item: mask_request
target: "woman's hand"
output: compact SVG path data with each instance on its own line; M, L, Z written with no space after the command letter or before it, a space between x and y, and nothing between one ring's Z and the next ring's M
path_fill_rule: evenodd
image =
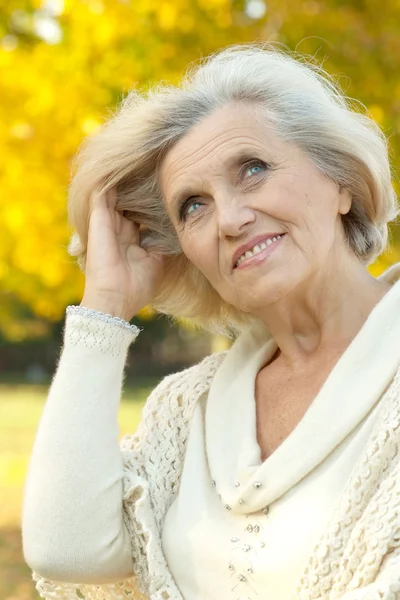
M86 263L86 280L84 293L81 305L122 318L128 321L142 308L151 301L161 280L163 269L163 257L139 246L139 225L125 218L122 213L115 211L117 189L113 188L102 195L97 190L93 192L89 229Z

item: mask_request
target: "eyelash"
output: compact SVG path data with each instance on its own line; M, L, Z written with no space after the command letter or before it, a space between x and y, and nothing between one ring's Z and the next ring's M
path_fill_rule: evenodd
M241 178L244 172L254 166L261 166L266 169L269 166L265 162L259 159L253 159L246 162L242 167L239 172L239 178ZM181 222L185 221L187 217L186 209L192 204L197 203L191 199L196 197L194 196L186 199L182 204L179 211L179 217ZM256 173L256 175L263 173L261 171L260 173Z

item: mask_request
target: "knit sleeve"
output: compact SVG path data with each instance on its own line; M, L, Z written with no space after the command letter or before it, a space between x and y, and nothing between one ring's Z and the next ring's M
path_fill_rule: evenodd
M110 319L103 320L90 317L79 313L67 315L64 337L64 345L37 431L25 484L22 518L22 535L24 556L38 584L38 590L43 598L61 599L80 598L77 586L55 585L50 582L109 583L110 595L93 593L89 598L116 598L112 582L133 578L132 540L124 522L123 505L125 466L118 439L119 431L117 418L125 363L128 347L135 337L132 328L124 327ZM138 485L141 478L137 475Z

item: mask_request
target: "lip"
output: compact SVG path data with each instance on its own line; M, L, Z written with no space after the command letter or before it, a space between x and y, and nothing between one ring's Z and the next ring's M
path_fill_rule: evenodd
M281 232L277 232L275 233L269 233L261 234L253 238L247 243L239 247L234 253L232 259L232 268L234 269L238 267L235 267L236 263L239 259L247 250L251 250L255 245L259 243L280 235L285 235ZM266 249L265 249L259 254L262 254Z

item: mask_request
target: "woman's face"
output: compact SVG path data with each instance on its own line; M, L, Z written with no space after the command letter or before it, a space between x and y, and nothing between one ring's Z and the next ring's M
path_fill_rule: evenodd
M337 185L319 173L307 156L295 146L281 141L273 132L259 109L241 104L231 104L218 109L189 131L167 154L160 167L159 181L168 213L176 230L183 251L190 261L201 271L224 300L240 309L257 315L267 303L276 301L320 272L336 268L347 251L339 213L345 214L351 208L348 192L340 193ZM284 234L281 240L265 242L271 234ZM242 257L246 249L254 251L252 256Z

